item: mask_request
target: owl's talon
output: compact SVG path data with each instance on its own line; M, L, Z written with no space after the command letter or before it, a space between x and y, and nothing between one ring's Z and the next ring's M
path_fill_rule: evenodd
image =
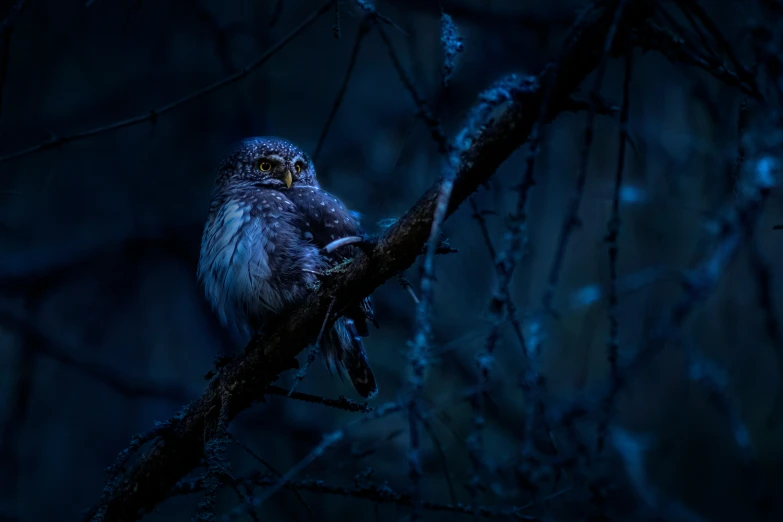
M363 241L365 239L360 236L347 236L335 240L331 242L321 249L323 254L330 254L336 250L340 248L348 245L357 244Z

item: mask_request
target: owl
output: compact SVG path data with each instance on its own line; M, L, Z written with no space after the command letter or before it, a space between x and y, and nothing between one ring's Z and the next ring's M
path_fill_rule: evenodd
M246 343L252 336L262 332L266 325L283 316L301 303L321 274L355 252L346 246L327 255L320 250L333 240L348 236L364 235L357 214L349 211L339 200L319 187L313 162L300 148L286 140L273 137L256 137L245 140L223 160L219 168L207 221L203 234L197 273L208 300L221 321L237 338ZM366 358L361 337L368 335L366 320L376 323L369 298L347 310L321 338L320 351L329 369L342 377L347 374L360 396L370 398L377 393L376 380Z

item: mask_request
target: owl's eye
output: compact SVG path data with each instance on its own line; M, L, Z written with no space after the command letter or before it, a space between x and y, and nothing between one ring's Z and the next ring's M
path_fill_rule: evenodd
M301 164L296 164L295 166L295 170L297 174L301 172L302 169Z
M269 162L264 161L259 163L259 168L262 172L266 172L271 170L272 166Z

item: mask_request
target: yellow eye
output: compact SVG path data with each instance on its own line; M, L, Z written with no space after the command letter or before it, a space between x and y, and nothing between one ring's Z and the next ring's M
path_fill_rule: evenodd
M297 174L301 172L302 168L300 164L296 164L295 166L295 170Z
M264 172L270 171L272 167L271 163L264 161L259 164L259 169Z

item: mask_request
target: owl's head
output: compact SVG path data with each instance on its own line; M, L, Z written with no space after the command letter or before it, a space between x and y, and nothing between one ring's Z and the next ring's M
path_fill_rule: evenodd
M307 154L291 142L281 138L273 137L254 137L243 140L234 151L227 156L221 165L218 177L218 184L230 184L237 181L251 182L264 187L284 190L296 185L318 186L313 163Z

